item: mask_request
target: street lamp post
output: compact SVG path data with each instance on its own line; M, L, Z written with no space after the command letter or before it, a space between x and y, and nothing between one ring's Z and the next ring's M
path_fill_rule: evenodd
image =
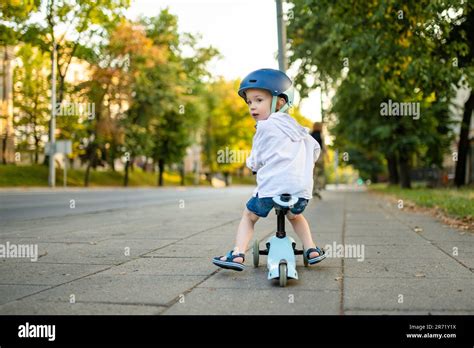
M283 16L282 0L276 0L277 21L278 37L278 54L279 70L285 73L287 69L286 50L286 28Z
M53 41L52 59L52 66L51 89L51 110L50 133L49 160L49 172L48 181L49 187L55 188L55 164L54 160L55 148L55 132L56 122L55 118L56 104L56 43L57 42Z

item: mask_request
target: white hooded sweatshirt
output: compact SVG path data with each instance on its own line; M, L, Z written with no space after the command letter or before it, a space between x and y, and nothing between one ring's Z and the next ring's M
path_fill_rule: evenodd
M312 199L313 181L313 168L320 155L321 149L319 144L309 133L309 129L300 125L295 119L285 113L276 112L271 114L267 120L257 121L257 130L253 138L253 143L251 153L246 162L248 168L257 173L257 186L253 193L254 198L258 194L259 198L272 197L285 193L308 199Z

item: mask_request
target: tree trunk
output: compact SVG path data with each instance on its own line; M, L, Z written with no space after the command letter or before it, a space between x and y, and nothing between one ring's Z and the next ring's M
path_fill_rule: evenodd
M146 172L148 172L148 158L146 155L145 157L143 171Z
M90 176L90 169L92 165L93 165L95 161L96 151L96 145L92 145L92 148L85 174L84 182L84 186L87 187L89 186Z
M6 157L7 153L6 152L7 147L8 133L6 133L4 137L2 139L2 164L6 165L7 164Z
M84 186L87 187L89 186L90 170L91 165L91 161L89 161L89 162L86 169L84 181Z
M461 124L460 134L459 138L457 160L455 171L455 177L454 181L456 186L459 187L465 185L466 181L466 174L467 156L469 149L469 132L470 128L471 116L474 106L474 95L471 90L471 94L465 104L464 109L463 118Z
M38 164L39 158L39 139L40 141L39 137L35 137L35 146L34 159L34 163L37 164Z
M124 186L126 187L128 186L129 178L129 166L130 162L131 161L127 160L125 166L125 171L124 182Z
M224 174L225 184L226 188L228 186L230 186L230 182L229 179L230 173L227 171L226 171L222 174Z
M114 150L109 150L108 155L109 153L109 163L112 170L114 172L116 171L115 164L115 157L116 159L115 152L115 148L112 149Z
M371 171L370 175L371 177L371 183L376 183L378 182L378 178L377 173L376 171Z
M409 158L409 154L408 154L402 150L399 154L399 158L400 178L400 183L402 188L411 188L410 169Z
M389 184L392 185L398 185L399 183L399 178L397 162L397 158L395 154L390 154L386 155L387 164L389 175Z
M163 186L163 177L164 167L165 163L163 159L159 159L158 162L158 170L159 168L158 175L158 186Z
M179 167L180 177L181 180L180 184L181 186L185 186L185 176L184 167L184 163L181 163Z

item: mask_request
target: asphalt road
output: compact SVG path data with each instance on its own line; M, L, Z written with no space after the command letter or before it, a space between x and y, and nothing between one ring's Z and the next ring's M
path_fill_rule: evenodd
M197 190L192 188L128 189L123 188L101 189L59 189L54 190L48 189L0 191L0 221L13 221L21 219L31 219L66 216L117 210L118 209L133 209L144 206L170 204L180 199L191 200L203 200L224 195L224 191L211 188L201 188ZM227 192L234 189L230 188Z

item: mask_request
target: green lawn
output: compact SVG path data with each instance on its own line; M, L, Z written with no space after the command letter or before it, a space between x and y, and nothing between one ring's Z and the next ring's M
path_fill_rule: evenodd
M0 165L0 187L48 186L48 167L41 165L23 166L7 165ZM89 186L123 186L124 172L102 171L97 171L91 170ZM141 168L135 168L134 171L129 173L129 186L157 186L157 174L142 171ZM85 170L68 170L67 185L71 187L83 187ZM164 186L175 186L180 185L180 177L178 173L170 172L165 172L163 176L164 180ZM232 176L232 185L247 184L254 185L256 180L252 177L242 177ZM58 187L63 186L63 170L56 170L56 184ZM190 186L194 185L194 174L188 174L185 178L185 185ZM208 182L204 180L200 180L200 185L209 186Z
M458 218L474 218L474 188L470 187L458 189L454 188L439 188L433 189L421 187L415 187L412 189L403 189L397 186L389 186L385 184L374 184L369 186L370 190L381 193L389 194L398 198L409 201L419 206L440 209L450 216Z

